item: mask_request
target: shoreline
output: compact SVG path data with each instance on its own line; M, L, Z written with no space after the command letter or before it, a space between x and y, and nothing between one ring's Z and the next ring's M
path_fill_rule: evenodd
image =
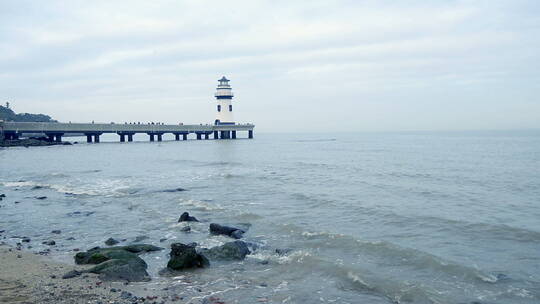
M135 296L133 290L147 290L139 285L127 285L127 283L101 280L97 274L85 273L79 276L68 278L62 278L67 273L74 270L80 271L88 268L66 264L54 261L49 257L26 251L19 247L13 247L2 242L0 246L0 303L10 304L35 303L115 303L119 304L134 303L168 303L177 302L181 297L149 296Z
M72 143L70 142L53 142L45 140L39 139L15 139L13 140L6 140L0 141L0 147L31 147L44 146L65 145L72 145Z

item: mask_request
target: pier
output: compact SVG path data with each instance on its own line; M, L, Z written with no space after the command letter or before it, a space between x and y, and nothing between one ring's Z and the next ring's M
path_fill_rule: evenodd
M162 141L163 134L170 133L174 135L176 140L187 140L190 134L194 134L197 140L220 139L238 139L240 131L247 135L243 138L253 138L254 124L199 125L182 125L148 124L84 123L49 123L27 122L4 122L0 121L0 139L12 140L27 136L43 136L47 137L49 141L61 142L63 136L85 136L88 143L94 142L99 144L101 135L107 133L113 133L118 134L120 142L132 142L134 135L140 133L147 134L149 141Z
M176 141L188 139L188 135L195 134L196 140L208 140L211 136L215 139L237 139L238 132L246 132L249 139L253 138L254 124L239 124L234 121L232 99L234 95L229 84L230 80L223 76L219 81L214 97L217 102L215 124L181 125L167 125L160 123L130 123L118 124L113 122L109 123L68 123L46 122L24 122L0 121L0 141L18 139L22 137L46 137L49 142L61 142L63 136L85 136L88 143L99 143L101 135L105 133L118 133L120 142L132 142L135 134L142 133L147 134L150 141L162 141L164 134L169 133L174 135Z

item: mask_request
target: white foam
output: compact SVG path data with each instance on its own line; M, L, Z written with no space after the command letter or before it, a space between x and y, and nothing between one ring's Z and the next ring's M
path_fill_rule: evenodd
M204 211L208 211L223 210L223 209L220 205L207 202L190 199L180 199L180 205L184 206L193 207Z

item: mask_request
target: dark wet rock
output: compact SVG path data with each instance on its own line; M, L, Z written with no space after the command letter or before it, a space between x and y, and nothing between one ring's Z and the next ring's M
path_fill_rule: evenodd
M75 238L74 237L70 237L65 240L75 240Z
M80 252L75 255L75 260L76 264L98 264L111 259L120 259L126 255L123 253L134 254L163 250L163 248L147 244L133 244L135 245L121 246L111 247L105 248L95 247L85 252Z
M185 232L189 232L191 231L191 227L190 226L186 226L180 229L182 230L179 231Z
M27 237L23 237L21 241L24 242L28 243L29 241L30 243L31 239Z
M119 241L113 238L108 238L110 239L107 239L104 243L109 246L111 246L115 245L119 243Z
M228 242L223 245L211 248L212 249L204 249L200 252L211 259L224 260L244 260L245 256L251 253L246 243L242 241L236 240L238 241Z
M32 190L36 190L44 188L45 187L37 185L35 186L34 186L30 189Z
M73 270L68 272L62 276L62 279L68 279L76 277L81 275L82 273L82 272L75 270Z
M133 242L140 242L140 241L148 239L149 237L145 235L143 235L139 236L135 237L135 238Z
M120 298L125 299L130 299L134 296L129 292L125 291L122 291L120 295Z
M242 238L242 237L245 232L245 231L238 228L226 226L223 226L215 223L211 223L209 228L210 232L211 233L217 235L224 235L237 239Z
M74 212L68 213L67 215L71 217L78 216L89 216L95 213L94 211L86 211L82 212L80 211L76 211Z
M37 198L35 199L42 200L47 199L47 196L39 196L34 198Z
M186 189L180 188L176 188L172 189L168 189L161 191L164 192L181 192L186 191Z
M0 198L4 198L7 196L4 194L0 194Z
M121 258L108 260L99 264L87 271L89 272L99 274L101 279L106 280L124 280L137 282L142 281L149 281L150 279L149 275L146 270L148 265L139 257L135 254L124 251L126 253L132 256L126 255Z
M19 201L15 201L14 204L19 204L20 202Z
M282 256L286 255L292 251L292 249L288 248L277 248L276 250L275 248L275 253L280 256Z
M138 253L151 252L163 250L165 248L158 247L153 245L145 244L131 244L133 245L121 246L119 247L122 248L127 251L134 253Z
M233 238L237 239L241 239L243 237L244 231L240 230L236 230L234 231L229 235Z
M46 241L42 242L42 244L50 246L52 246L56 245L56 242L53 240L48 240L50 241Z
M159 242L163 242L167 240L167 238L161 238L159 241Z
M510 277L505 274L501 273L497 273L496 275L497 281L506 281L510 280Z
M104 248L95 247L85 252L80 252L75 255L75 260L76 264L98 264L86 272L99 274L103 280L116 280L139 281L148 281L150 278L146 270L148 265L136 254L140 253L160 250L164 249L152 245L142 244L123 246Z
M204 267L209 266L209 262L207 258L202 255L197 253L194 246L192 246L180 243L172 243L171 246L170 259L167 265L167 268L175 270L180 270L198 267Z
M189 221L195 222L199 222L195 217L191 216L190 216L188 212L183 212L178 221L179 222L191 222Z
M61 230L52 230L51 233L56 234L61 234Z

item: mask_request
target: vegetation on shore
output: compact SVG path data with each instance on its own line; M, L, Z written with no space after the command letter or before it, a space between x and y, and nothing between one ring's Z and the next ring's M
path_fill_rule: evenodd
M54 120L49 116L44 114L16 113L10 108L10 104L6 103L5 107L0 105L0 120L8 121L23 122L58 122Z

